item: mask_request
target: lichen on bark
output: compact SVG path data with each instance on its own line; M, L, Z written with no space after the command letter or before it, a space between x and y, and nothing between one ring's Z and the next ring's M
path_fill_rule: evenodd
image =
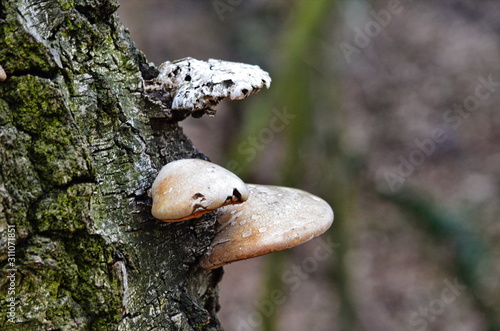
M5 330L141 330L145 329L178 330L219 330L220 326L215 315L217 308L217 286L222 270L206 271L197 266L197 259L208 246L213 235L214 216L210 215L198 220L167 224L154 220L151 215L147 192L160 166L172 160L189 157L204 158L184 135L180 127L160 114L165 112L147 100L142 91L142 83L154 69L136 48L116 16L117 2L110 0L0 0L0 62L9 78L0 84L0 260L0 294L5 300L0 303L0 329ZM8 225L15 226L15 295L9 295L7 233ZM7 300L14 297L15 308L14 324L9 318Z

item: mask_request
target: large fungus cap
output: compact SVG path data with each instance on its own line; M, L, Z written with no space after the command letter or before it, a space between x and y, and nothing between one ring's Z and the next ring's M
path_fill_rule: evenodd
M208 269L216 268L235 261L242 260L289 248L308 241L322 234L331 226L334 216L332 209L325 201L305 191L284 187L247 184L250 194L248 200L241 204L222 207L218 211L218 220L216 236L201 261L201 266Z
M246 186L241 179L226 169L208 161L196 159L184 159L168 163L161 169L151 188L151 195L153 200L152 213L155 218L169 222L175 222L197 217L225 205L240 203L246 200L249 194Z

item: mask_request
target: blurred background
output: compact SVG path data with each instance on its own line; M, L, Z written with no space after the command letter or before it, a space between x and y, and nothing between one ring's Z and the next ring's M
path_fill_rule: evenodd
M229 265L220 286L220 319L225 330L330 330L500 330L500 223L500 166L500 1L479 0L301 1L227 0L120 0L119 16L139 48L156 64L189 56L204 60L212 58L255 64L272 74L272 87L240 102L222 102L215 118L188 119L179 123L196 147L216 163L231 169L247 182L291 186L305 189L329 201L336 215L332 228L319 238L291 250Z

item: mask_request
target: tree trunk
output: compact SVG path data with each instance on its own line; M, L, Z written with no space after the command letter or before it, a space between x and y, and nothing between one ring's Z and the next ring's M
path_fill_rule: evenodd
M176 122L169 122L169 115L142 94L143 79L150 79L155 69L148 65L143 54L137 50L115 14L118 4L115 0L0 0L0 64L8 76L0 85L0 230L1 289L0 329L5 330L196 330L221 330L215 314L218 305L216 287L223 270L207 271L198 267L197 260L213 237L214 216L208 215L201 219L176 223L163 223L152 218L147 191L161 166L175 159L204 156L192 146Z

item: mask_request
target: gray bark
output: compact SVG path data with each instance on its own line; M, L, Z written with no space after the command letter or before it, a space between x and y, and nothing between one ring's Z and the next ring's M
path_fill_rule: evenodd
M204 156L194 148L170 114L147 99L142 90L142 80L153 78L155 68L149 67L143 54L137 50L115 14L118 5L115 0L0 0L0 63L7 75L7 80L0 82L0 229L1 292L0 329L5 330L196 330L219 330L220 326L215 314L218 306L216 286L223 270L205 271L196 263L213 236L214 216L208 215L200 219L177 223L163 223L152 218L147 192L160 166L175 159Z

